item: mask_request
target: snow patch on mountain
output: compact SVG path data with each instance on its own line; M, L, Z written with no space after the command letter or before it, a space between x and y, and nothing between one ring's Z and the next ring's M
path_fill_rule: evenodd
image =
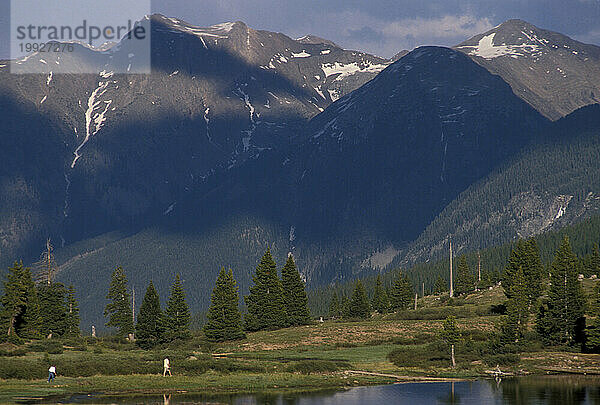
M297 53L293 53L291 54L293 58L304 58L312 56L310 55L312 54L308 53L304 50L301 51L303 52Z
M74 158L71 164L71 168L74 168L77 161L81 156L80 152L81 150L89 140L91 136L95 135L102 127L106 119L106 113L112 102L112 100L101 100L101 98L105 93L110 82L111 81L100 81L97 88L93 91L88 99L87 105L87 109L85 113L86 125L86 134L82 143L78 146L74 152ZM105 72L101 72L101 77L106 77L107 73ZM102 110L102 104L104 104L104 108Z
M540 50L540 46L536 44L524 43L517 45L508 45L504 44L498 45L494 44L494 39L496 34L495 32L481 38L477 46L461 46L460 49L471 49L467 54L471 56L477 56L489 60L504 56L509 56L515 58L534 53ZM535 40L541 43L541 41L536 37L534 38L524 32L521 32L531 41Z
M359 73L379 73L389 65L387 64L374 64L368 61L359 64L356 62L345 64L338 62L322 64L321 67L326 77L338 75L334 80L339 81L349 76Z

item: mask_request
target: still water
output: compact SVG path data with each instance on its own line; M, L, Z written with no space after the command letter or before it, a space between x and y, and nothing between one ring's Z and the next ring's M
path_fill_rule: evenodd
M541 404L566 405L579 404L600 404L600 377L583 377L555 376L553 377L527 377L503 380L499 383L493 380L480 380L467 382L411 383L365 387L357 387L341 391L324 391L313 393L236 395L226 396L212 396L204 394L183 394L118 397L104 397L100 395L85 396L84 395L63 399L61 403L157 404L165 405L186 404L230 404L241 405L252 404L313 405L320 404L331 405L444 404L462 404L466 405L495 404L534 405Z

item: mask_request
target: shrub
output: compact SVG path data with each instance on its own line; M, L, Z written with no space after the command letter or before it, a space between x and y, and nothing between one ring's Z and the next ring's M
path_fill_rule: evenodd
M502 366L508 366L517 364L520 360L519 354L514 353L506 353L504 354L488 355L483 358L484 363L489 366L501 365Z
M42 341L37 341L29 344L28 349L32 352L45 352L51 354L59 354L63 353L63 348L62 344L58 341L54 340L40 340Z
M341 361L319 360L302 360L293 363L288 366L287 369L288 372L298 372L303 374L320 373L333 372L337 371L341 369L346 369L350 367L349 363Z
M0 350L0 356L7 357L11 357L27 355L28 351L26 348L20 347L22 348L18 348L11 350Z

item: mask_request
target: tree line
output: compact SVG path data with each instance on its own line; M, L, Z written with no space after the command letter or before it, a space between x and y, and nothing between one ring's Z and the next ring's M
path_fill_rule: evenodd
M274 329L311 323L311 317L308 308L305 287L292 255L289 255L279 278L276 264L268 248L256 269L253 279L254 283L244 300L248 311L243 317L239 308L238 288L231 269L221 268L211 295L211 303L203 330L206 338L212 341L234 340L244 338L246 331L255 331L265 329ZM185 293L179 276L174 280L165 311L161 309L159 296L151 280L145 293L135 325L127 282L123 269L119 267L113 273L108 295L109 302L106 307L105 314L109 319L105 325L116 328L118 336L126 337L131 335L140 347L148 348L177 339L187 339L191 337L189 329L191 317L185 298Z
M49 276L45 282L37 284L33 281L31 269L23 266L22 262L16 262L9 268L4 284L4 292L0 300L0 332L4 339L18 344L22 339L35 339L57 337L76 337L80 335L79 322L79 310L73 286L66 287L61 283L52 281Z

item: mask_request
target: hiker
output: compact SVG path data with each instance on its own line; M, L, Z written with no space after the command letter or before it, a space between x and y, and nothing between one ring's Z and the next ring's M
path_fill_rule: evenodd
M48 372L49 371L48 383L53 382L55 378L56 373L56 369L54 365L50 365Z
M168 371L169 376L172 376L170 368L170 362L168 358L165 358L163 363L164 367L163 373L163 377L166 376L166 375Z

